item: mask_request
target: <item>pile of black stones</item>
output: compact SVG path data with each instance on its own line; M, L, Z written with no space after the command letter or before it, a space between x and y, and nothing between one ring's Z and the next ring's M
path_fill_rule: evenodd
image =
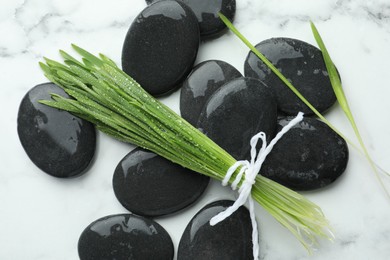
M306 114L305 119L284 135L267 158L261 170L261 174L292 189L300 191L320 189L334 182L345 171L348 160L348 148L346 142L325 124L312 116L311 110L292 93L273 72L250 51L244 63L244 75L231 65L221 60L206 60L194 66L199 46L202 42L218 37L227 30L216 14L221 12L230 19L234 19L236 4L234 0L209 1L187 0L179 1L167 0L157 1L147 0L148 6L136 17L125 38L122 54L122 66L124 71L134 78L150 93L155 96L167 95L181 87L180 108L182 117L199 129L237 159L249 159L249 139L261 130L265 133L268 141L301 110ZM79 259L172 259L174 255L173 243L168 233L153 218L174 213L187 207L201 197L209 182L209 178L192 172L151 152L137 148L123 158L115 169L113 179L113 190L120 203L132 213L107 216L92 222L81 234L78 245ZM68 178L84 174L93 160L96 143L95 129L93 125L66 112L42 105L37 101L50 98L50 92L67 96L59 87L52 83L44 83L31 89L22 100L18 114L18 133L22 146L33 163L43 171L55 177ZM229 218L213 227L208 224L210 218L231 205L232 201L217 201L206 206L195 215L186 228L180 241L177 254L177 259L252 259L251 223L247 209L242 207ZM296 39L284 38L272 38L259 43L256 48L266 56L321 113L326 112L336 101L320 50L312 45Z

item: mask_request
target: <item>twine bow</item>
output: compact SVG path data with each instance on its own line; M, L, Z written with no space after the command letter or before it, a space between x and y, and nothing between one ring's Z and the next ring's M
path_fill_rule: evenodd
M303 113L299 112L297 116L286 125L282 129L267 146L266 137L265 133L261 132L253 136L250 141L251 149L251 158L250 162L247 160L242 160L238 161L229 168L222 182L222 186L227 186L228 183L235 171L240 168L240 170L231 185L232 190L236 190L238 185L241 181L243 176L245 177L238 191L239 195L234 204L215 216L210 221L210 225L213 226L222 221L234 213L237 209L248 201L249 205L249 209L252 227L253 256L255 260L259 259L259 253L258 232L256 218L255 219L254 203L251 194L252 186L256 183L256 178L266 157L271 151L274 146L281 137L295 125L303 119ZM256 148L259 139L263 140L261 149L257 152Z

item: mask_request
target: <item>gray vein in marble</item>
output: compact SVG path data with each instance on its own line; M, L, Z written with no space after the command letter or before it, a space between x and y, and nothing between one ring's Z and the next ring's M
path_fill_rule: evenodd
M244 18L248 20L244 23L249 23L254 19L258 19L263 20L268 23L279 24L279 28L284 28L290 21L295 21L307 23L311 20L324 22L329 20L335 16L345 15L353 17L356 19L367 19L372 21L377 25L387 31L390 31L390 3L376 4L371 4L367 1L361 0L357 3L359 1L339 0L337 2L329 5L327 9L318 16L313 17L307 13L305 13L306 9L303 7L301 12L299 8L295 8L291 14L286 14L283 10L280 12L275 12L276 10L267 9L265 4L256 3L255 7L248 8L249 2L245 2L237 7L238 12L239 14L241 9L245 9L247 13Z

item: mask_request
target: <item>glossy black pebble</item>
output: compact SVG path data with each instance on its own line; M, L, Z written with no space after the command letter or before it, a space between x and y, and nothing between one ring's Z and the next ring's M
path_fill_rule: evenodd
M274 136L277 122L277 105L273 94L270 89L259 80L252 78L237 78L225 84L212 95L203 110L199 119L198 126L204 133L228 152L237 160L245 159L249 159L250 151L250 141L253 136L261 131L266 133L268 140Z
M220 12L226 16L229 20L233 22L236 10L236 0L219 0L215 1L203 0L181 0L186 4L192 9L196 16L198 20L199 24L200 32L202 39L215 38L219 36L225 32L227 28L218 16L218 12ZM145 0L149 4L157 0Z
M120 214L103 217L90 224L82 233L78 242L78 251L80 260L151 260L155 259L168 260L173 259L174 252L172 240L164 228L152 220L131 214Z
M177 211L189 205L199 198L203 193L209 182L209 178L187 169L151 152L137 148L123 158L116 168L113 179L113 186L116 197L125 208L134 213L145 216L157 216L169 214Z
M67 112L52 108L37 102L40 100L51 100L51 93L55 93L69 98L63 90L53 83L46 83L35 86L27 93L22 100L19 108L17 122L17 128L20 141L25 151L34 164L42 170L50 175L63 178L76 176L82 173L90 163L94 155L96 143L96 135L94 126L88 122L74 116Z
M199 29L196 17L190 8L186 5L179 1L175 1L167 0L154 3L145 8L135 19L126 35L122 51L122 67L124 71L135 79L146 91L155 96L165 94L180 86L191 70L196 58L200 40Z
M245 207L241 207L228 218L214 226L210 226L209 221L213 217L234 203L231 201L216 201L206 206L197 213L186 227L181 238L178 249L178 260L196 260L200 259L215 260L246 260L253 259L252 234L252 227L249 212Z
M261 174L282 184L290 188L297 190L312 190L324 187L335 181L345 170L348 162L349 152L345 140L338 135L324 123L314 118L304 118L304 120L291 129L280 139L266 159L261 170ZM284 118L279 120L278 126L279 130L292 119Z
M231 65L223 61L217 60L207 60L194 67L194 68L186 80L185 80L181 89L180 102L180 106L181 116L193 125L196 126L201 112L206 102L214 92L224 84L231 80L242 76L238 70Z
M323 112L333 105L336 100L328 75L322 55L321 51L317 48L305 42L299 40L287 38L271 38L260 43L255 47L270 60L294 86L318 111ZM274 88L278 102L278 108L288 115L296 115L300 110L307 115L314 114L265 64L256 57L251 51L248 55L244 66L245 76L258 78L270 87Z

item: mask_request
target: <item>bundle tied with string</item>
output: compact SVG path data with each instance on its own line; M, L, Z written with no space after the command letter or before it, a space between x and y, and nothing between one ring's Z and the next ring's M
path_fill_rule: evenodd
M71 45L75 51L82 56L81 62L64 51L59 52L64 59L63 63L47 59L40 66L48 79L62 88L71 98L53 94L51 100L43 100L39 102L49 106L70 112L79 117L91 122L101 131L119 140L133 144L149 150L177 164L220 181L232 184L236 176L246 174L246 181L241 182L237 179L234 186L240 187L244 203L251 193L254 200L266 210L278 221L297 237L300 242L310 251L312 245L317 241L317 237L329 237L328 230L328 222L319 207L301 195L269 179L257 174L266 155L270 150L280 134L268 146L263 148L258 156L249 163L239 163L227 152L165 105L146 92L135 80L125 73L110 59L101 53L98 57L75 45ZM252 152L253 159L257 152ZM257 138L264 139L261 135ZM232 166L236 167L229 170Z
M215 216L210 220L210 225L213 226L224 220L233 214L237 209L248 201L252 227L253 259L258 260L259 256L258 229L255 215L253 198L251 196L252 187L255 183L256 176L257 176L266 157L271 151L274 146L282 137L282 136L303 119L303 113L299 112L297 116L286 125L282 129L275 137L267 147L267 145L265 132L261 132L253 136L250 141L251 151L250 149L251 157L251 161L245 160L238 161L230 167L222 181L222 185L226 186L234 173L238 168L239 171L231 185L233 190L237 189L238 184L242 182L241 186L238 191L239 195L237 199L232 206L229 207ZM259 139L262 139L262 146L258 153L256 151L256 147ZM245 180L242 180L243 176Z

